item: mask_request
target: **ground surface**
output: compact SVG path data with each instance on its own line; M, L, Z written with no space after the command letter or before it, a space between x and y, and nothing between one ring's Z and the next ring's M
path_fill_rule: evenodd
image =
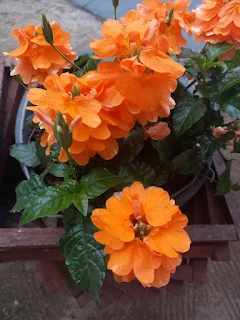
M0 264L0 320L68 320L77 319L81 320L108 319L120 320L125 319L152 320L156 319L165 320L240 320L240 242L231 244L232 262L212 262L209 267L209 285L196 285L190 284L186 285L183 294L179 296L175 296L164 291L158 292L153 289L147 289L144 296L136 304L135 297L129 295L109 293L103 296L101 304L89 298L84 294L80 296L78 300L79 304L72 298L64 286L55 284L51 287L47 285L37 267L33 264L16 263ZM30 23L40 23L40 13L45 12L48 18L60 23L62 27L71 33L72 38L71 42L75 50L87 50L89 41L95 36L100 36L101 21L91 14L75 6L74 2L99 16L106 17L112 17L111 0L72 0L73 2L65 0L41 0L37 1L27 0L0 0L0 51L10 51L14 49L16 42L8 35L12 27L22 27ZM139 1L131 0L120 0L119 15L123 15L125 10L130 8ZM234 159L234 169L232 175L235 182L239 182L240 176L239 158Z

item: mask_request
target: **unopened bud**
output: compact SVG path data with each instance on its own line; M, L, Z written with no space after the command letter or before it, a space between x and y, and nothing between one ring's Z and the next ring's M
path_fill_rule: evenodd
M171 24L173 18L174 12L174 7L172 7L167 18L166 26L167 24L168 28Z
M53 44L53 34L51 26L49 22L44 14L42 14L42 28L44 37L47 43L52 44Z
M63 133L63 132L62 128L58 125L57 126L57 130L59 133Z
M199 149L200 145L199 143L198 143L196 143L196 147L198 147Z
M70 130L72 131L79 126L82 122L82 118L80 115L78 116L71 122L70 126Z
M72 94L72 99L76 98L75 97L80 95L80 91L78 87L74 85L73 87Z
M112 0L112 1L114 8L117 8L119 4L119 0Z
M65 151L69 149L72 144L72 133L70 129L66 120L66 116L64 119L64 115L63 115L59 112L58 112L54 123L54 127L53 129L54 135L58 143Z

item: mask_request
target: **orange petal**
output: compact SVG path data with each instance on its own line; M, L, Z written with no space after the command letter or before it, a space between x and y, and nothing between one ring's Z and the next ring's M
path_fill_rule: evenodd
M182 263L182 257L179 253L178 256L175 258L170 258L166 256L161 256L161 264L162 268L163 268L169 271L173 270Z
M177 78L181 77L184 73L185 69L180 63L176 62L167 55L162 52L158 50L151 49L141 50L139 57L140 61L146 66L150 69L160 73L163 73L171 75Z
M112 159L118 152L118 144L116 140L112 137L110 137L110 138L106 140L106 148L102 151L99 152L99 154L103 159L108 160Z
M146 189L146 197L145 202L144 209L148 223L153 226L161 226L167 223L171 220L171 216L176 213L179 209L178 207L171 204L169 194L161 188L155 187L150 187Z
M124 242L123 242L117 238L116 238L112 236L108 233L105 231L101 231L94 233L94 237L96 241L104 245L108 245L111 248L115 250L118 250L122 248L124 244Z
M162 140L168 136L171 132L170 128L169 128L167 123L165 122L160 122L156 124L148 128L149 129L144 128L145 131L150 138L154 140Z
M153 254L149 249L145 243L139 240L136 240L136 246L134 252L134 263L133 267L134 273L137 279L141 282L145 283L149 283L153 282L154 278L154 270L160 267L161 263L161 258L158 256Z
M178 257L178 251L181 252L185 252L189 250L191 242L188 235L184 230L178 231L170 230L166 229L163 229L159 230L154 230L149 234L148 239L148 243L151 248L155 251L159 253L161 253L171 258L175 258Z
M96 209L92 211L91 219L93 223L97 228L101 230L105 230L105 228L106 224L102 221L101 217L102 213L106 211L106 209Z
M148 286L153 287L159 288L165 286L169 283L170 279L170 272L161 267L156 270L155 269L154 277L154 281Z
M106 123L102 121L100 125L96 128L91 128L89 132L92 137L102 140L104 140L108 139L111 135L111 133Z
M110 258L107 265L107 268L111 270L116 274L120 276L125 276L129 274L132 270L133 266L133 255L135 246L135 242L134 241L130 243L126 243L123 248L110 255Z
M125 282L131 282L135 277L135 276L133 271L130 272L130 273L124 276L119 276L114 273L113 272L113 276L116 282L120 283Z
M171 217L171 221L168 224L168 228L173 230L177 230L182 229L188 224L188 219L186 215L182 214L180 210L178 212Z

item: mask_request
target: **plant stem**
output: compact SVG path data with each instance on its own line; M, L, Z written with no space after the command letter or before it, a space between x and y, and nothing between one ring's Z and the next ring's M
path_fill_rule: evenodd
M118 7L114 6L114 19L117 20L117 8Z
M77 179L75 173L74 164L71 156L68 150L65 150L66 153L68 157L68 159L71 169L74 179L77 181Z
M70 60L63 54L62 54L54 44L51 44L52 47L59 55L73 66L79 70L80 70L84 73L86 73L82 68L78 66Z

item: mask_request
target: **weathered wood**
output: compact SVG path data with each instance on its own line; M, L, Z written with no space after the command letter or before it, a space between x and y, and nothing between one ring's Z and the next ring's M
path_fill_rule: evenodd
M171 279L176 280L181 280L189 282L192 282L193 279L192 266L186 265L181 265L177 267L176 272L171 275Z
M229 244L227 243L219 243L215 245L214 251L212 256L212 260L215 261L230 261L231 259L230 251L229 248Z
M167 292L172 294L179 295L181 294L183 287L184 284L183 281L179 280L170 280L170 282L167 287Z
M188 225L185 229L188 233L193 243L197 242L200 243L205 243L223 241L234 241L238 240L238 236L234 225Z
M194 283L198 283L203 284L207 283L207 268L208 260L206 259L193 259L191 262L192 267L193 281Z
M207 198L208 210L209 215L211 224L225 224L225 221L220 204L219 205L218 197L214 196L215 190L215 185L212 184L208 182L206 182L205 185L206 194Z
M190 250L187 252L182 254L182 257L185 258L211 258L214 251L214 245L212 244L192 244Z
M240 237L240 199L239 192L230 192L224 196L228 207L229 211L234 223L238 237L239 239ZM218 176L222 174L226 168L225 162L223 158L220 154L219 152L216 152L213 157L213 160L216 172L217 172Z

